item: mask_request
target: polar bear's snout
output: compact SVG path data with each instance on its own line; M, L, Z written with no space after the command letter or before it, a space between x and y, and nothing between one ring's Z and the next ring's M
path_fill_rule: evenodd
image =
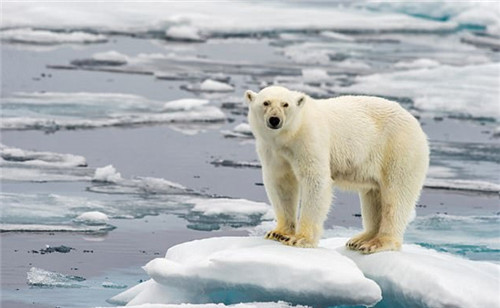
M272 129L277 129L281 128L282 124L282 122L280 118L275 116L273 116L269 118L267 122L268 127Z

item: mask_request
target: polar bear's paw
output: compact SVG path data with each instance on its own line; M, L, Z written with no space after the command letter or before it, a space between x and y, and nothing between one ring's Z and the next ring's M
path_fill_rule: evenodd
M290 236L290 239L282 242L283 244L291 246L306 248L312 248L317 247L317 242L302 236L297 235L295 236Z
M352 250L358 250L360 246L361 246L371 239L375 236L375 234L366 232L363 232L351 238L346 244L347 248L348 248Z
M266 239L274 240L278 241L283 242L289 241L292 235L290 235L278 230L273 230L268 232L267 232L265 236Z
M358 250L365 254L369 254L382 251L400 250L401 246L401 241L395 237L387 236L377 236L372 239L367 241L359 246Z

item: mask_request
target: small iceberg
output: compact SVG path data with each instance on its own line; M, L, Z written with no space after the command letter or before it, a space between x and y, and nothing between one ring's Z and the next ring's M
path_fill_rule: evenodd
M86 212L81 214L73 220L75 221L75 222L87 225L105 225L109 222L109 217L105 214L101 212L97 211L89 211L91 212Z
M131 306L145 304L170 304L191 303L198 304L221 303L228 305L243 302L275 302L286 301L293 305L297 304L318 307L345 305L372 306L378 303L381 307L498 307L500 303L498 292L500 285L500 266L494 263L473 261L413 245L404 245L401 252L383 252L370 255L365 255L345 249L346 238L337 237L321 240L319 248L312 249L294 248L258 237L221 237L188 242L170 248L165 257L152 260L144 268L151 279L127 290L110 299L110 303Z
M227 83L218 81L211 79L206 79L206 80L199 84L189 85L184 86L184 89L195 92L230 92L234 91L234 87L231 85Z
M243 302L260 302L285 300L294 304L305 304L317 307L339 305L360 305L371 306L381 300L381 290L375 282L366 278L350 259L331 249L299 249L283 245L279 243L255 237L220 237L183 243L169 249L165 258L158 258L151 261L144 267L151 279L132 288L110 299L111 303L134 305L144 304L217 303L233 304Z

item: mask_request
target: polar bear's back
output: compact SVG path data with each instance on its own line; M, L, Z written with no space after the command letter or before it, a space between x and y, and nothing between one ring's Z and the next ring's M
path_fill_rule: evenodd
M311 107L312 117L319 123L323 123L323 127L328 127L328 133L330 137L330 150L332 169L341 172L354 174L360 182L377 174L387 167L386 163L405 160L399 164L426 170L428 163L428 151L427 137L414 117L397 103L383 98L367 96L341 96L335 98L323 100L315 100ZM342 183L337 177L337 183ZM417 181L422 181L421 176ZM409 174L413 170L408 170Z

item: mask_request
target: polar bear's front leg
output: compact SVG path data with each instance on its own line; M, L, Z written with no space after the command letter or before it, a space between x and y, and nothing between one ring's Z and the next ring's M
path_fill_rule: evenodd
M329 175L318 174L316 175L310 175L302 179L300 184L301 198L301 206L298 227L295 236L291 237L285 244L300 247L316 247L323 232L323 224L326 219L331 204L332 196L332 181Z
M269 172L267 168L263 166L264 186L265 184L266 191L271 202L276 216L277 224L276 228L266 234L265 238L284 242L289 241L291 236L295 235L297 216L298 201L299 189L297 180L290 168L272 171L274 172Z

